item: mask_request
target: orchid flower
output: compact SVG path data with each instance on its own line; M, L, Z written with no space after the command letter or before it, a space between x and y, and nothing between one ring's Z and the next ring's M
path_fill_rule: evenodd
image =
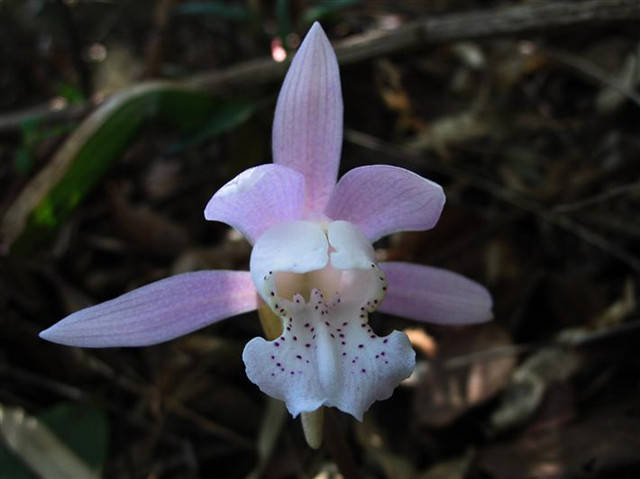
M249 271L201 271L177 275L142 287L111 300L73 313L40 334L42 338L61 344L88 347L143 346L167 341L229 317L266 307L281 321L275 339L254 338L244 347L243 358L248 378L267 394L285 402L290 414L310 413L325 405L335 407L360 420L374 401L388 398L396 386L414 370L416 356L405 333L397 331L381 338L368 324L368 316L375 310L420 321L459 325L491 320L492 299L484 287L451 271L401 262L377 262L372 243L390 233L431 229L436 224L446 200L441 186L407 170L387 165L366 166L350 170L336 183L342 142L343 106L337 58L319 23L313 24L291 64L279 94L273 125L273 164L261 165L244 171L216 192L205 207L205 219L224 222L241 232L253 246Z

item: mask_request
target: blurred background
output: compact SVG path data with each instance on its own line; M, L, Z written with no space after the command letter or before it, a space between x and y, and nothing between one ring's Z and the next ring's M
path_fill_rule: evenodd
M640 93L640 3L631 0L541 1L472 0L384 1L0 0L0 453L0 478L407 478L411 479L640 478L640 318L636 308L640 252ZM326 447L314 452L305 445L300 426L246 379L240 353L246 341L262 333L255 313L232 319L163 345L132 349L84 350L45 343L36 334L73 311L175 273L201 269L247 269L250 245L224 225L203 221L204 204L221 185L249 166L270 162L271 121L281 78L305 31L318 19L338 50L346 115L342 171L364 164L387 163L408 168L444 185L448 201L438 226L433 231L393 235L376 245L379 257L451 268L488 286L494 297L495 322L467 328L437 327L377 314L372 321L378 334L406 329L419 356L416 371L387 401L375 403L361 424L335 411L328 416Z

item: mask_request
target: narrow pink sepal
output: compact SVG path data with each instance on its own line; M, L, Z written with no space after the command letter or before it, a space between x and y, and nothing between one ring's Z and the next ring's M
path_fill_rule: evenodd
M408 170L388 165L373 165L352 169L345 174L336 185L325 212L327 216L335 220L342 219L357 225L372 242L386 235L399 231L418 231L432 228L438 220L445 202L445 196L441 186Z
M113 299L73 313L40 333L40 337L49 341L70 346L92 347L144 346L163 342L186 334L220 320L257 309L257 296L249 273L238 271L199 271L174 276L151 283Z
M277 102L273 125L273 158L275 163L287 166L295 169L304 175L307 187L305 204L307 211L322 212L328 200L337 178L342 143L343 121L343 106L338 63L332 47L320 25L316 22L312 26L294 57L284 81Z
M270 164L266 164L251 168L241 173L218 190L209 201L204 210L206 220L220 221L228 224L238 230L253 244L264 231L272 226L285 221L293 221L301 217L304 200L305 188L304 176L299 172L285 166Z
M385 272L388 284L387 295L378 309L383 312L420 321L443 324L459 325L485 322L493 319L491 294L480 284L454 272L442 269L409 263L397 262L382 262L379 267Z

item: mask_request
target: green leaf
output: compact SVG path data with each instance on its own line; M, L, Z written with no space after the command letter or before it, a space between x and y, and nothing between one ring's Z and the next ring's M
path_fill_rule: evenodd
M167 123L184 132L192 131L206 120L211 123L210 129L206 134L210 136L236 125L247 118L253 110L247 104L242 108L220 101L196 89L168 82L148 82L133 87L113 96L89 116L67 139L48 165L31 181L12 205L3 219L0 232L5 248L10 247L12 252L27 253L48 237L101 179L113 162L119 158L143 126L152 120Z
M220 134L230 130L249 119L256 109L257 105L255 101L243 99L236 99L218 103L211 115L203 121L201 127L197 129L193 135L185 140L177 143L172 146L169 151L170 154L175 154L180 152L186 148L191 147Z
M26 175L32 170L33 166L33 160L31 155L27 148L23 147L19 147L15 153L14 160L14 167L17 172L22 175Z
M0 479L38 479L38 477L32 472L29 469L23 462L8 450L5 446L0 443Z
M95 478L99 477L107 456L108 434L107 416L101 408L84 403L60 403L36 417L31 416L20 408L8 407L0 404L0 479L28 479L62 477L61 473L66 472L71 477Z
M230 20L250 20L252 15L250 10L242 5L225 3L220 1L212 1L210 2L186 2L179 5L174 10L177 14L184 15L204 15L217 17Z
M57 89L57 94L61 97L65 99L71 104L79 104L83 103L87 100L84 95L80 89L70 84L66 83L61 83Z
M100 470L106 461L109 432L107 417L104 411L93 405L82 403L60 403L40 415L39 419L46 425L81 459L93 470Z
M359 4L361 0L325 0L307 9L304 13L303 18L306 23L311 23L317 20L320 20L338 12L343 9L351 7Z
M277 0L276 7L276 14L278 30L278 35L282 43L283 47L287 50L289 49L287 42L287 36L291 33L292 29L292 25L289 0Z

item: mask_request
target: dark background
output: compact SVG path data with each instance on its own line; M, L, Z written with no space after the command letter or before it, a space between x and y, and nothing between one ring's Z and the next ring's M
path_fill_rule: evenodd
M237 2L0 0L0 212L3 216L0 265L0 445L0 479L36 477L30 457L51 473L65 443L84 462L107 478L170 478L247 477L251 472L271 478L372 478L640 478L640 373L637 290L640 256L640 137L640 9L629 1L550 2L458 0L411 1ZM315 452L305 445L299 423L272 404L245 377L240 351L249 339L262 333L255 313L231 319L166 344L138 349L82 350L45 343L36 334L71 312L172 274L198 269L247 269L250 246L224 225L203 221L205 202L220 186L245 168L270 161L271 121L283 68L269 58L278 43L292 50L316 18L336 45L358 44L338 49L346 114L342 172L362 164L389 163L406 167L444 185L448 205L433 231L395 235L377 245L381 257L446 267L486 284L494 296L495 322L467 328L436 327L378 314L372 321L378 333L407 328L418 355L417 372L386 401L373 404L362 424L335 411L328 415L326 447ZM122 107L104 115L90 134L77 130L105 99L155 78L190 80L200 89L185 96L164 86L122 101ZM24 446L46 438L47 447L32 457ZM67 164L60 177L47 173L53 164ZM61 148L70 138L81 148L72 154ZM24 414L55 432L49 437ZM47 211L47 199L67 206ZM8 218L24 218L24 229Z

